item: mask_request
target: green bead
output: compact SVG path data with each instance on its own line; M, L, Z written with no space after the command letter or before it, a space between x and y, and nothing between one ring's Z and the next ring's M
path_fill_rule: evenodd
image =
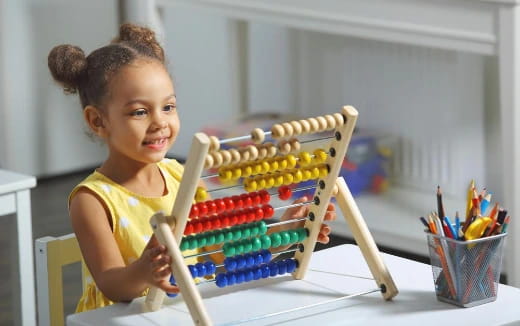
M299 242L301 242L305 240L308 236L308 233L306 228L300 228L296 231L298 231L299 237Z
M205 234L201 234L196 236L198 242L197 246L198 248L203 247L207 244L207 236Z
M236 243L234 243L235 253L237 255L242 254L244 251L244 245L242 243L238 242Z
M285 246L286 244L287 246L290 242L290 236L288 232L286 231L282 231L281 233L280 231L281 241L281 245Z
M293 244L299 242L298 239L299 241L299 235L297 230L291 230L289 231L290 239L290 243Z
M262 249L269 249L271 246L272 241L271 240L270 236L264 234L260 237L261 245Z
M256 237L254 236L260 235L260 230L258 224L259 223L254 223L250 228L251 237Z
M241 243L243 246L243 253L248 253L252 251L252 239L245 239L241 241Z
M262 249L262 243L260 239L258 238L252 238L252 242L251 240L252 246L252 251L257 251L261 249Z
M185 251L185 250L189 249L189 241L187 241L187 238L183 238L185 239L182 239L181 243L180 248L181 251Z
M271 241L271 247L275 248L280 246L281 244L281 237L279 233L274 233L270 235Z
M242 235L242 230L241 230L237 228L238 229L233 230L233 240L236 241L240 239L241 239Z
M244 226L242 229L242 238L249 238L251 235L251 231L250 226Z
M198 239L196 237L192 237L190 240L190 243L189 248L193 250L194 249L198 248Z
M267 225L264 221L260 221L259 224L259 234L266 234L268 227L267 229Z
M224 242L225 241L232 241L233 239L233 231L231 229L225 230L224 236L225 238Z
M206 242L208 246L213 245L216 243L216 238L214 233L211 233L206 236Z
M221 243L225 241L225 237L224 233L220 230L216 230L218 231L215 231L215 243L217 244Z
M235 248L233 244L228 242L224 244L222 249L224 254L224 256L228 257L236 255L235 254Z

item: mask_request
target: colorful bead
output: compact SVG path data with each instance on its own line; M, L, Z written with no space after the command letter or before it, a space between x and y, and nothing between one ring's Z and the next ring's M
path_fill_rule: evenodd
M306 166L310 164L312 160L312 158L309 152L303 151L301 152L300 152L298 156L299 158L299 165L302 166Z
M292 194L292 193L291 189L287 186L280 186L282 187L278 188L278 194L280 199L283 200L287 200L291 198Z
M189 217L191 219L197 218L199 214L199 210L197 205L192 205L190 210Z
M216 266L214 262L210 261L206 261L204 264L206 269L206 275L210 275L214 274L216 270Z
M279 233L274 233L270 235L271 241L271 247L273 247L275 248L280 246L282 241L281 236ZM268 248L263 248L266 249Z
M264 214L264 219L268 219L272 217L273 217L274 213L274 208L270 205L264 205L262 207Z
M283 231L279 233L281 238L281 245L284 246L288 245L290 242L291 238L288 232L287 231Z
M276 262L270 262L268 265L270 273L269 272L269 276L273 277L277 275L278 273L278 266Z
M291 169L295 167L297 163L297 160L295 156L291 154L290 154L288 155L287 156L287 168Z
M265 235L260 236L261 245L262 249L269 249L271 247L272 243L271 237L267 235L263 234Z
M206 265L203 263L196 263L195 266L197 270L197 277L203 277L207 275Z
M217 275L215 279L216 279L216 285L221 288L226 287L228 285L227 280L226 274L222 273L221 273Z
M297 265L296 260L289 258L284 260L286 264L286 269L287 273L291 273L296 269Z

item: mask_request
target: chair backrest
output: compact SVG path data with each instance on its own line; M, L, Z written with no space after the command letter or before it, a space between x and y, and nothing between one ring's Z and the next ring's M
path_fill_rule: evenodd
M37 290L38 322L39 326L55 325L59 326L64 325L63 283L62 272L62 268L67 265L81 261L81 252L76 238L74 234L70 234L59 237L43 237L35 240L36 276Z

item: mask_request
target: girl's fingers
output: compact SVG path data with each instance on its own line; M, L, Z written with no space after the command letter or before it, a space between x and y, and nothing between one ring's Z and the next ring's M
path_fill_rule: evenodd
M320 234L328 236L331 232L331 228L327 225L323 224L321 227L320 232Z
M319 243L326 244L330 241L330 238L326 235L320 233L317 240Z
M156 283L156 286L164 291L168 293L179 293L179 288L176 286L170 284L169 280L163 279L162 280Z

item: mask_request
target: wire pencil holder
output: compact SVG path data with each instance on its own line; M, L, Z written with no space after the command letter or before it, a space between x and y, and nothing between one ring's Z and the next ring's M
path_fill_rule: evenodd
M460 241L427 232L427 237L435 289L438 300L464 307L471 307L491 302L496 300L501 269L505 239L506 233L468 241Z

